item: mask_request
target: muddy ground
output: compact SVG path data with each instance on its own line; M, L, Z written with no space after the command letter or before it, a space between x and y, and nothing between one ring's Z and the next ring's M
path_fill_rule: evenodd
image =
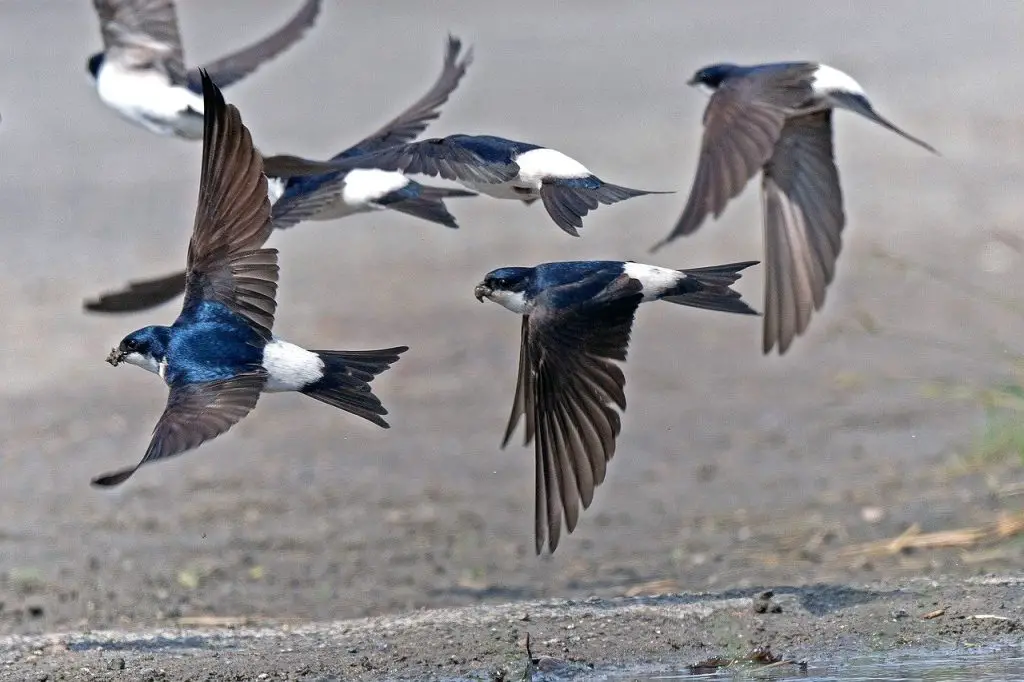
M1019 655L1023 629L1020 578L994 577L962 581L921 579L858 585L815 585L764 590L737 589L707 594L686 593L653 597L515 602L501 605L427 610L407 614L313 624L197 619L184 622L181 627L139 631L103 631L0 639L1 673L13 679L218 680L286 679L291 680L468 679L504 682L555 679L632 680L736 670L756 671L771 663L771 673L791 678L819 674L827 665L846 664L895 650L946 657L997 652L1007 658Z
M1020 571L1024 544L1010 534L952 548L867 554L850 548L917 528L923 533L986 525L1020 510L1021 459L986 455L985 392L1012 380L1022 353L1024 70L1016 68L1024 8L1011 2L972 7L956 0L889 3L885 12L864 11L860 3L645 2L375 4L330 2L308 40L229 91L262 150L326 156L369 133L415 98L435 76L449 29L476 46L476 63L431 133L488 132L559 147L613 182L679 194L640 198L592 213L580 240L565 236L535 207L481 198L450 202L462 228L456 232L387 212L298 228L272 237L283 262L276 333L305 346L355 349L407 344L413 349L374 386L390 410L393 429L382 431L301 396L269 396L231 433L184 457L148 468L113 493L89 488L90 476L138 460L166 397L152 375L103 363L109 348L132 328L173 319L176 305L129 317L85 316L81 299L133 279L179 269L193 218L200 145L161 139L121 121L98 102L84 68L100 37L88 2L5 2L0 23L0 122L2 239L0 355L0 632L19 635L115 628L132 631L214 616L300 624L413 613L420 609L658 593L742 590L774 586L887 584L902 578L943 575L955 578ZM505 310L473 300L472 287L492 267L573 258L634 259L681 267L762 258L756 183L714 224L652 257L646 251L676 219L694 169L704 97L683 83L701 64L818 58L857 75L884 114L941 149L937 158L851 115L837 114L836 144L849 224L837 278L809 331L785 357L762 357L756 319L650 305L639 313L626 372L629 404L617 455L592 507L552 557L532 552L532 453L520 446L498 449L514 386L519 322ZM293 10L283 2L185 2L180 9L189 61L198 64L273 27ZM444 646L426 646L406 655L425 662L469 655L480 632L453 626ZM759 306L762 271L754 268L738 287ZM296 671L305 662L281 657L282 671Z

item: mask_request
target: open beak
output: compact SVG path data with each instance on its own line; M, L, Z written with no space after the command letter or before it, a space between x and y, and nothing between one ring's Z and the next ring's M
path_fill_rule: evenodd
M478 301L482 302L491 295L492 289L485 284L480 282L474 289L474 295Z
M117 348L113 348L106 359L108 363L115 367L119 365L124 359L125 353Z

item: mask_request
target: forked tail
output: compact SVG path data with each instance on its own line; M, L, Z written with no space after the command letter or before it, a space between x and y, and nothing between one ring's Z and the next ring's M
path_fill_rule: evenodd
M741 271L758 263L758 261L746 261L715 266L679 270L685 275L674 291L662 296L662 300L682 305L706 309L739 314L756 315L760 314L743 301L739 292L730 288L741 276Z
M389 424L381 417L388 413L377 396L373 394L370 384L375 377L386 370L399 359L400 354L409 349L405 346L364 351L345 351L313 350L324 363L322 378L301 390L303 394L363 418L384 428L389 428Z

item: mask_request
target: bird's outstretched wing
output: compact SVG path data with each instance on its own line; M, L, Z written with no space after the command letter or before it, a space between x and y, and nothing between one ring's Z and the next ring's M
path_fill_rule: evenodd
M814 65L798 65L789 70L780 71L770 77L762 74L737 78L727 81L713 93L704 113L704 130L697 169L685 208L669 235L651 249L656 251L674 239L692 233L698 229L709 214L718 217L731 199L740 193L747 183L771 157L782 130L788 111L803 105L810 95L808 81Z
M104 487L116 486L128 479L144 464L183 453L224 433L248 414L255 406L266 381L265 371L261 370L215 381L171 387L166 407L154 430L149 447L140 462L133 466L93 478L93 485Z
M621 425L619 413L612 406L625 410L624 374L616 362L625 360L635 313L642 299L642 287L638 281L622 276L607 289L604 296L570 309L545 306L543 298L560 292L542 295L532 313L523 317L519 369L515 399L502 445L506 446L521 417L526 416L525 443L535 442L535 549L539 555L546 543L552 553L559 543L563 513L568 533L576 527L580 509L589 507L596 487L603 482L608 461L612 458Z
M513 161L501 161L483 156L474 136L466 135L454 135L442 138L431 138L407 144L388 147L376 152L335 160L339 168L376 168L412 174L424 174L468 183L493 184L510 181L519 174L519 166Z
M94 7L99 17L105 53L109 59L116 61L128 68L162 68L174 79L184 78L185 72L183 51L175 7L173 0L94 0Z
M836 262L842 246L842 236L845 220L840 183L833 156L831 110L787 120L773 155L765 168L762 185L762 195L766 256L766 273L763 350L767 354L777 345L780 354L785 353L794 338L806 330L813 310L823 306L826 289L834 277Z
M153 279L131 281L124 289L105 293L95 299L86 301L83 306L88 312L125 313L137 312L158 306L175 298L183 293L186 287L186 273L182 271L167 276Z
M315 22L321 9L321 0L306 0L302 6L288 22L273 33L259 41L210 63L202 67L218 87L225 88L250 74L265 62L279 55L298 41ZM198 69L194 69L188 72L187 86L197 94L203 91Z
M446 103L452 92L456 89L472 61L472 48L467 49L465 55L459 59L462 44L459 38L449 35L441 74L424 96L419 99L404 111L377 131L334 157L339 158L378 151L387 147L410 142L425 131L429 123L440 116L440 107Z
M272 232L271 210L261 156L256 149L236 107L226 104L218 88L205 72L201 71L204 99L204 131L203 156L198 203L193 233L188 249L186 296L183 311L207 301L220 302L244 318L265 339L270 340L276 305L275 299L278 271L276 250L260 248Z

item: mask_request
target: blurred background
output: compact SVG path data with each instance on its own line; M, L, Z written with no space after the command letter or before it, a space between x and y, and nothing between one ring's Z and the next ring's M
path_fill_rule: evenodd
M1024 430L1020 384L1024 245L1024 71L1014 65L1024 25L1024 4L940 0L893 2L874 12L859 2L517 2L360 3L329 0L307 39L227 91L263 151L326 158L373 131L421 95L437 76L448 31L475 47L476 60L429 134L490 133L559 148L613 183L678 194L634 199L590 215L581 239L569 238L536 206L479 198L449 201L462 229L455 231L387 211L275 233L269 244L282 250L277 334L307 347L355 349L407 344L412 349L374 385L394 426L388 432L298 395L271 395L227 435L183 457L143 469L125 486L106 493L89 488L90 476L138 460L167 398L164 386L143 371L113 369L102 360L124 334L144 324L172 322L178 302L135 316L85 315L81 300L125 283L181 269L193 220L202 144L158 137L120 119L98 100L84 63L101 46L98 23L87 0L0 1L0 195L3 266L0 270L0 632L150 623L203 615L328 619L425 607L536 597L575 597L877 579L934 573L977 574L1020 565ZM664 305L640 310L626 369L629 405L615 458L591 508L553 556L533 556L533 450L499 445L514 391L520 324L508 311L473 300L472 286L493 267L585 258L633 259L680 268L763 258L757 181L698 234L649 257L647 248L669 231L682 207L695 168L705 96L684 83L697 68L716 61L763 62L792 59L822 60L855 76L883 114L943 152L938 158L849 113L836 114L836 148L848 219L844 251L825 308L785 357L761 357L759 320ZM179 12L188 65L198 65L263 36L291 16L299 2L181 0ZM763 270L753 268L737 287L760 308Z

